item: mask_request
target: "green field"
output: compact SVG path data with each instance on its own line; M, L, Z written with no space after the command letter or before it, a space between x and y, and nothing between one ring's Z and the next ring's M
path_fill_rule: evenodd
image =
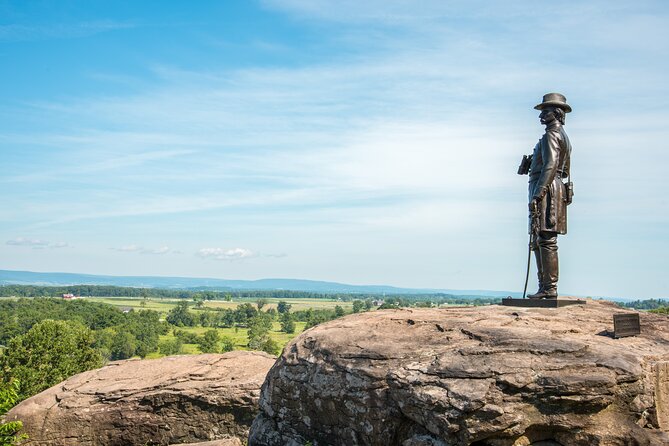
M183 299L171 299L149 298L145 301L141 298L117 297L91 297L85 299L92 301L105 303L120 307L126 307L136 309L151 309L165 314L178 303ZM303 310L310 308L317 309L333 309L338 305L348 312L352 311L352 303L328 299L312 299L304 298L294 299L266 298L267 303L263 308L263 312L270 308L276 308L279 301L284 301L292 305L291 310L293 312ZM257 298L250 298L246 299L236 299L232 301L205 301L202 308L221 309L226 308L235 309L239 304L246 303L256 304ZM190 307L194 311L200 311L198 308Z
M123 309L146 310L152 310L160 312L163 318L167 315L168 311L184 300L178 299L143 298L115 297L90 297L85 300L109 304ZM291 299L267 298L263 311L277 307L278 302L284 301L291 305L291 312L309 309L333 309L338 305L348 312L352 310L352 303L334 300L318 299ZM248 350L247 329L241 327L223 328L201 327L179 327L178 330L201 335L207 331L215 329L221 337L226 337L233 340L235 350ZM228 308L235 309L239 304L246 303L256 304L257 298L237 299L231 302L225 301L205 301L200 309L192 305L190 311L197 313L204 311ZM270 335L282 348L292 339L304 330L305 322L295 321L295 333L289 334L280 331L280 323L275 321ZM200 352L196 344L183 344L183 354L196 354ZM161 341L173 341L175 337L172 329L169 334L160 337ZM149 358L156 358L162 356L159 352L150 353Z
M227 337L233 340L235 350L248 350L247 345L248 341L246 328L222 328L200 327L184 327L176 329L201 335L210 330L216 330L221 337ZM286 344L304 330L305 322L295 322L295 333L289 334L280 331L280 324L274 321L272 330L269 335L283 348ZM183 344L183 348L182 352L185 354L196 354L201 353L196 344ZM161 341L167 340L171 341L175 339L173 332L159 337ZM146 357L151 358L155 358L163 356L158 352L153 352Z

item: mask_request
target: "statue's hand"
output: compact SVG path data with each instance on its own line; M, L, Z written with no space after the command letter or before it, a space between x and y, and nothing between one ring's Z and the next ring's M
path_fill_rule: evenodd
M539 211L540 205L539 205L543 197L544 196L536 196L532 198L528 205L529 212L530 210L531 215L537 215Z
M541 189L536 192L530 201L530 205L533 202L537 203L534 205L538 206L538 203L543 200L543 199L547 192L547 188L546 187L542 187Z

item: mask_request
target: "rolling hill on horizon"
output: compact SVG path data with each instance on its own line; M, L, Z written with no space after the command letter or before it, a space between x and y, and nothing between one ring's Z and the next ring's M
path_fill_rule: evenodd
M455 295L476 297L480 296L495 297L509 296L518 297L522 293L505 291L404 288L385 285L355 285L332 282L300 279L270 278L255 280L235 280L208 278L149 276L118 276L55 272L41 272L0 270L0 285L28 285L51 286L78 285L106 285L132 287L178 289L193 289L204 288L216 290L284 290L329 293L421 294L440 293Z

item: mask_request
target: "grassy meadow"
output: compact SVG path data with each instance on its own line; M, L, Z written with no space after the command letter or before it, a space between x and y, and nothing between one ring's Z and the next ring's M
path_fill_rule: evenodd
M86 299L92 301L105 303L120 307L126 307L136 309L149 309L161 312L165 314L173 307L184 299L164 299L152 297L145 300L145 303L143 298L135 297L87 297ZM284 301L291 305L291 312L309 309L333 309L338 305L348 312L352 311L352 302L339 301L331 299L299 298L295 299L285 298L264 298L263 300L267 302L263 309L265 311L270 308L276 308L279 301ZM234 309L240 304L247 303L256 304L258 298L255 297L251 298L240 298L229 301L218 300L206 301L203 304L202 310L207 308L214 309L221 309L225 308ZM191 311L201 311L201 309L191 307Z
M163 320L170 309L176 306L182 299L123 297L89 297L85 300L109 304L122 309L147 310L153 310L161 313ZM347 313L352 311L352 303L327 299L315 299L301 298L297 299L283 298L265 298L266 303L263 307L263 312L271 308L276 309L278 302L283 301L291 305L291 312L309 309L333 309L338 305L344 309ZM178 330L201 335L210 330L217 330L220 336L232 339L235 350L247 350L248 337L246 328L239 327L223 328L199 327L179 327ZM209 301L204 301L201 308L197 308L193 305L189 308L193 313L198 314L204 311L228 308L233 310L240 304L247 303L256 304L258 298L239 298L232 301L213 300ZM280 331L280 325L279 321L274 321L270 335L282 348L292 339L303 331L306 323L299 321L295 321L295 333L289 334ZM196 354L200 352L196 344L183 344L183 354ZM172 329L169 334L160 336L160 341L173 341L175 337ZM153 352L146 357L155 358L163 356L158 352Z

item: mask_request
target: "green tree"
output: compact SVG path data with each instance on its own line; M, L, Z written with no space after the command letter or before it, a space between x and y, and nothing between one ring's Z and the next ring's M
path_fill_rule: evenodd
M222 337L221 343L223 352L229 352L234 350L234 341L232 338L225 336L227 337Z
M137 348L137 339L129 331L119 331L114 336L111 348L111 360L117 360L128 359L135 355Z
M285 301L279 301L277 305L277 311L282 314L288 312L292 306Z
M334 312L330 311L324 311L315 311L311 313L310 317L306 320L305 328L310 328L319 324L325 322L334 318Z
M219 318L219 323L228 328L232 327L235 323L235 313L236 312L231 309L224 309L222 313Z
M260 311L268 302L268 300L264 298L261 298L256 300L256 303L258 311Z
M114 338L116 334L116 330L112 328L106 328L94 332L94 340L93 347L98 351L105 362L111 359L112 354L111 354Z
M175 329L174 332L174 336L178 338L185 344L196 344L199 342L199 338L195 333L184 330Z
M201 352L206 353L216 353L220 352L219 345L220 337L218 331L214 329L214 330L207 330L197 344Z
M281 323L281 331L287 333L291 334L295 332L295 324L293 319L293 315L289 312L284 312L281 316L280 325Z
M159 343L159 349L160 353L166 356L175 355L182 353L183 344L180 338L176 338L173 340L166 340Z
M652 313L665 314L669 314L669 307L665 307L667 306L663 307L659 307L655 309L651 310L648 311Z
M200 312L199 317L199 322L202 327L215 327L216 325L217 316L216 312L212 311L212 310L208 308L204 311Z
M2 420L3 416L19 401L18 394L20 388L19 381L14 379L6 383L0 383L0 420ZM22 421L4 422L0 421L0 442L0 446L11 446L18 445L21 440L28 438L26 434L19 434L23 427Z
M260 350L272 354L278 354L279 348L277 343L270 337L269 333L272 327L272 322L269 316L265 313L260 313L248 321L248 338L249 340L248 347L253 350Z
M253 318L258 314L258 310L250 303L244 303L239 305L238 305L235 311L235 322L239 325L247 325L249 320Z
M359 313L365 306L364 302L360 300L354 300L352 304L353 306L352 310L354 314L355 313Z
M168 312L166 319L170 324L181 327L186 326L190 327L195 326L195 319L188 309L189 305L187 301L181 301L174 307Z
M204 304L204 300L205 300L204 296L198 293L193 296L193 298L192 298L195 304L196 308L202 308Z
M135 340L136 354L143 358L150 353L158 350L159 334L167 334L169 326L160 321L160 315L157 311L143 310L138 312L132 312L127 314L126 322L117 328L117 331L126 331L134 336Z
M335 317L337 318L341 317L345 315L344 309L341 306L337 305L335 307Z
M20 383L19 399L24 399L36 394L78 373L102 366L102 359L100 355L92 346L94 339L91 331L77 322L45 320L35 325L26 333L10 340L8 347L0 359L0 371L3 375L3 379L6 383L12 378L19 379Z

